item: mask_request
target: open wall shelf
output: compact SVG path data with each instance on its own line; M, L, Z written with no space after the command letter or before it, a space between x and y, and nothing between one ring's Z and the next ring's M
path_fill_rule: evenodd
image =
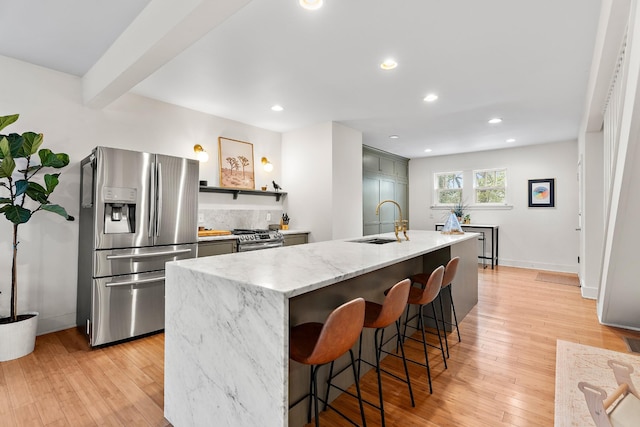
M235 201L239 194L255 195L260 196L275 196L276 202L280 201L281 197L288 194L285 192L263 191L259 190L239 189L216 187L210 187L200 186L199 189L200 192L217 193L221 193L232 194Z

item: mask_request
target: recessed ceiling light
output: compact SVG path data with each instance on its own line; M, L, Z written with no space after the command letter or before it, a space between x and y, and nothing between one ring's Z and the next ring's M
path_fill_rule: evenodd
M397 63L396 61L390 58L388 59L386 59L382 64L381 62L380 67L384 70L391 70L396 68L398 64Z
M432 152L432 149L425 149L424 152L428 153Z
M507 139L506 142L508 143L512 143L516 141L514 138L509 138L511 139Z
M299 3L302 8L309 10L316 10L322 7L323 5L323 0L299 0Z
M438 99L438 95L434 94L428 94L424 99L425 102L433 102L437 100Z
M488 123L493 124L497 124L502 122L503 121L502 118L493 118L489 120L488 119Z
M389 138L392 139L397 139L400 137L397 135L390 135Z
M278 105L273 105L271 108L272 112L273 111L279 112L284 110L284 108L282 106Z

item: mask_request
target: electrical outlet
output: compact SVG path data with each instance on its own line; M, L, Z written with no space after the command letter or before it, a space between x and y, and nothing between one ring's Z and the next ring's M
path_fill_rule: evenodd
M204 214L202 213L198 213L198 223L203 223L204 221Z
M269 212L267 212L266 217L266 221L270 221L271 219L271 213Z

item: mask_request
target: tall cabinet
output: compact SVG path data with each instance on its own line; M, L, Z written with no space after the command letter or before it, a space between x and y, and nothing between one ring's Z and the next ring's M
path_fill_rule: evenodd
M394 232L394 220L400 219L398 208L393 203L386 203L380 207L379 217L376 213L376 208L381 201L388 200L394 200L399 204L402 210L403 219L409 219L408 204L408 159L363 145L363 235L367 235L390 232Z

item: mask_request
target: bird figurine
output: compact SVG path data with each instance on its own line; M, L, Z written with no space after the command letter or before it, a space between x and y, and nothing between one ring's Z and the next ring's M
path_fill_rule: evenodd
M275 191L278 191L282 189L283 188L274 181L272 181L273 186Z

